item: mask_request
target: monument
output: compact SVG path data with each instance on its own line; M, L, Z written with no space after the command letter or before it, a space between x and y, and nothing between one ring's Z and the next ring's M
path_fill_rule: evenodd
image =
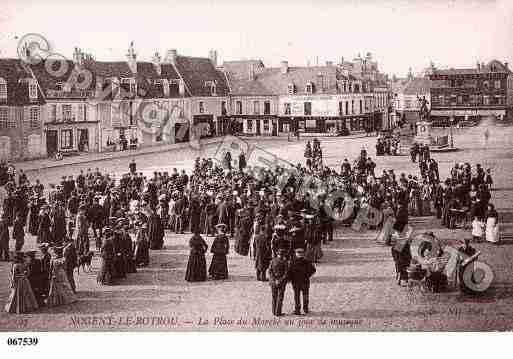
M428 102L424 96L421 98L417 97L420 107L419 112L419 120L416 124L417 129L415 138L415 142L422 144L433 145L434 140L431 134L432 124L429 120L429 114L430 110L428 108Z

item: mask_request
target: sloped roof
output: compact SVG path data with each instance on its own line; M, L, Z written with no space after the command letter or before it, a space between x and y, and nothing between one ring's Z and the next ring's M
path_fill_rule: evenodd
M4 79L7 84L7 101L0 100L0 105L7 105L14 106L43 103L43 98L41 93L38 88L38 97L37 101L30 101L28 91L28 83L25 79L33 79L32 75L26 66L22 62L20 59L6 58L0 58L0 77Z
M311 82L314 86L314 92L330 94L337 93L336 83L338 78L339 72L335 66L315 66L313 67L289 67L287 73L282 73L280 68L268 68L260 69L256 74L256 79L267 89L273 94L288 94L288 84L294 84L296 89L296 94L306 94L306 85ZM321 74L325 82L325 89L321 92L322 85L319 80Z
M405 83L400 91L400 92L405 94L408 95L413 95L417 94L428 93L430 92L431 84L431 80L424 78L415 78Z
M260 69L265 67L261 60L238 60L236 61L225 61L222 67L225 72L230 76L230 79L237 80L247 80L249 76L249 72L252 65L255 72Z
M174 64L176 69L185 82L187 88L192 96L212 96L211 91L205 84L206 81L216 81L216 92L218 96L228 96L229 91L224 74L215 68L210 59L197 57L176 56Z
M483 74L492 72L501 73L512 73L504 64L497 60L491 60L487 65L482 66L478 69L477 67L473 68L459 68L457 69L453 68L449 69L433 69L433 75L466 75Z

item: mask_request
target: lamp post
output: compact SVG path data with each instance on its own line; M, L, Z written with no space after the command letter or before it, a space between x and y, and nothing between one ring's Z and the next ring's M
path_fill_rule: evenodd
M450 118L450 147L452 148L454 147L453 134L453 124L455 119L454 114L454 109Z

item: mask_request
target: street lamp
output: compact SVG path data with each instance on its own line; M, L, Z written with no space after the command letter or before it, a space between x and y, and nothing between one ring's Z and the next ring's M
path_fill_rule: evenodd
M452 148L454 147L453 134L453 125L455 120L454 111L454 109L450 118L450 147Z

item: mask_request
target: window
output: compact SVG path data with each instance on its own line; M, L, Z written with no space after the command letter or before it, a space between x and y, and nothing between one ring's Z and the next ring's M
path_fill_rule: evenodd
M236 104L236 114L237 114L241 115L242 113L242 101L237 101Z
M284 103L284 114L286 115L290 115L291 113L291 104L289 103Z
M360 93L360 89L359 84L354 84L354 92L358 93L359 91Z
M313 87L312 82L311 84L310 82L306 84L306 87L305 92L308 94L312 94L313 90Z
M7 128L8 124L8 119L9 109L6 107L1 107L0 110L0 128L5 129L3 128Z
M57 117L57 105L55 104L53 104L49 106L48 112L48 116L49 122L55 122Z
M0 78L0 100L5 99L7 99L7 85L6 81L2 78Z
M204 104L201 100L199 103L199 113L203 113L205 112L204 105Z
M123 88L126 92L127 90L131 96L134 96L137 92L137 85L135 79L131 78L124 78L121 80L121 84L124 85Z
M223 116L227 115L226 103L227 102L223 101L221 103L221 113Z
M257 115L260 114L260 110L259 101L254 101L253 104L253 113Z
M78 121L86 121L86 116L85 105L81 104L79 104L78 107Z
M353 84L349 83L348 88L348 92L352 92L352 85Z
M484 101L484 105L489 105L490 103L490 101L489 96L483 96Z
M364 113L363 112L363 103L361 99L359 102L360 114Z
M61 130L61 148L64 149L71 149L73 146L73 130L71 129Z
M72 106L70 105L62 105L62 116L64 121L72 121Z
M345 103L345 115L348 115L349 113L349 104L347 100Z
M489 87L489 81L484 81L483 83L483 87L486 89L490 88Z
M462 104L463 100L462 96L460 95L458 96L457 97L457 104L460 105Z
M339 110L339 114L340 116L343 115L343 103L341 100L338 104Z
M38 95L37 94L37 86L35 82L33 80L29 82L29 98L32 99L37 99Z
M253 130L253 121L251 120L247 120L247 130L248 132L252 132Z
M312 103L310 102L304 102L304 115L307 116L311 116L312 112Z
M495 89L501 89L501 81L499 80L495 80L494 85Z
M295 93L295 85L291 83L292 84L288 84L288 94L290 95Z
M354 104L354 100L351 100L351 113L354 114L355 114Z
M264 120L263 123L263 131L265 132L269 132L269 120Z
M265 101L264 104L264 114L266 115L270 115L271 111L271 103L269 101Z
M35 129L40 128L40 116L39 107L31 107L29 111L29 119L30 127L31 129Z
M210 93L212 96L216 96L216 82L215 80L213 81L205 81L205 83L204 87L208 88L210 91Z

